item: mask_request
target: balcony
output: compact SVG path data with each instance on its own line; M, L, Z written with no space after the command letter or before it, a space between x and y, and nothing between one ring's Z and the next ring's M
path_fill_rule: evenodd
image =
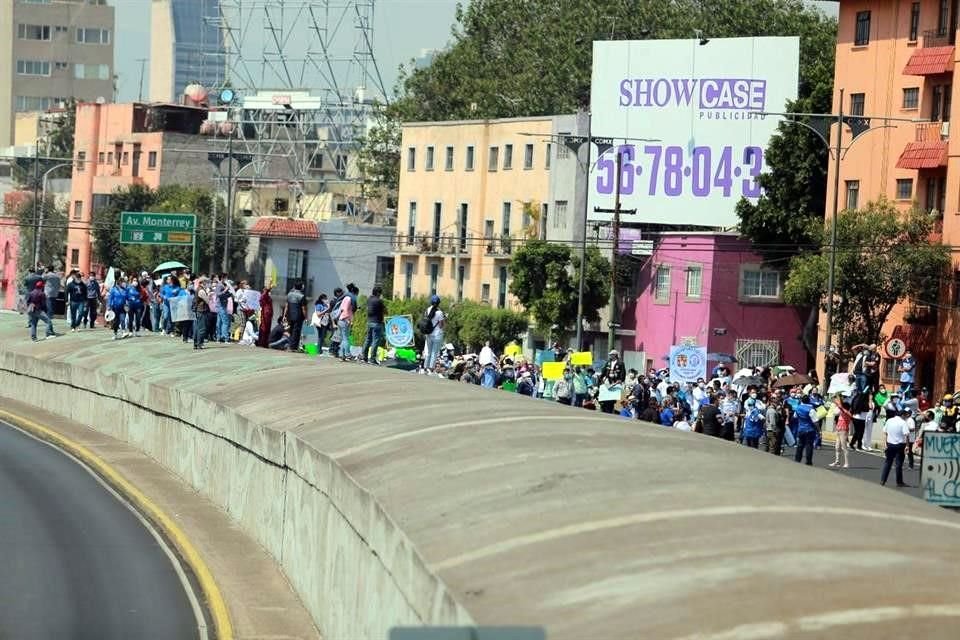
M407 234L403 233L398 233L394 240L394 252L400 254L414 254L419 253L417 243L416 233L411 233Z
M918 170L925 169L934 169L947 166L949 130L951 126L949 122L918 123L915 128L915 141L907 144L896 163L897 168Z
M933 31L926 31L923 35L922 46L914 51L903 71L903 75L914 75L918 76L939 75L947 73L952 73L954 65L954 35Z
M936 325L937 321L937 310L934 306L911 304L906 310L904 314L904 321L909 324L913 325L932 326Z
M485 255L509 259L512 255L513 247L515 240L508 235L502 235L487 237L485 239Z

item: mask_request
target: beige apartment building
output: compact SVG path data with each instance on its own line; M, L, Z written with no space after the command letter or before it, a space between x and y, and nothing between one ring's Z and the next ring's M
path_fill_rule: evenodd
M0 146L12 145L16 113L43 111L54 108L71 97L86 101L113 100L114 9L104 0L1 0L0 5Z
M514 251L527 239L546 236L546 220L557 197L551 185L551 166L558 156L574 157L554 141L557 135L574 132L561 130L572 116L547 116L493 120L413 123L403 125L394 276L394 295L410 297L435 293L448 300L470 299L487 302L498 308L516 308L516 302L509 293L510 263ZM571 182L561 187L572 192L574 186ZM561 205L566 215L567 199Z

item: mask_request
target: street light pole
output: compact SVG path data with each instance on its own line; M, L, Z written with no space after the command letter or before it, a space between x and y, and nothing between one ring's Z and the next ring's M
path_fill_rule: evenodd
M855 142L862 136L872 131L897 127L896 123L925 123L929 120L880 116L868 116L861 114L843 114L844 89L839 92L840 105L837 113L765 112L755 112L764 116L779 116L790 119L784 122L800 125L815 133L824 144L835 163L834 179L833 183L834 189L831 216L831 230L830 255L827 290L827 310L825 343L824 348L826 374L826 362L833 344L833 331L836 279L836 257L838 237L838 224L840 177L842 160ZM844 125L849 127L852 135L850 143L845 149L842 144ZM826 127L822 130L796 118L802 118L818 121ZM832 144L828 137L832 124L837 124L836 141ZM824 375L823 388L825 394L829 384L829 376ZM880 122L878 126L872 127L872 122Z
M832 345L835 285L835 277L837 242L838 232L837 227L839 200L840 176L840 169L842 153L843 117L843 107L844 89L840 88L839 97L839 107L837 117L836 143L834 150L835 159L834 186L831 219L831 236L830 259L828 282L826 328L824 359L824 378L823 385L825 394L829 384L829 377L826 373L826 364Z
M584 180L583 223L582 235L579 254L580 261L576 326L576 342L578 351L583 351L583 322L584 310L583 306L586 263L587 231L588 223L589 189L592 143L592 112L587 110L587 154L584 172L585 176Z
M228 167L228 175L227 184L228 188L225 219L224 224L225 231L224 248L221 271L224 273L228 272L230 249L230 236L232 223L233 205L233 143L234 137L232 131L228 143L228 153L227 157Z
M31 268L36 269L39 259L40 230L39 225L39 190L40 186L39 169L39 149L40 141L39 136L35 142L35 151L33 184L34 232L34 245L32 265Z
M70 163L61 163L45 171L41 180L42 187L41 189L39 213L35 221L36 229L33 252L34 256L34 266L36 264L40 250L42 230L43 226L43 219L46 201L47 182L49 174L57 169L73 165Z

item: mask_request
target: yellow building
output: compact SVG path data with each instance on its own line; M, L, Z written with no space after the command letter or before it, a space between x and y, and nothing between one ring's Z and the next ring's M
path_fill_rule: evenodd
M394 287L395 294L406 298L436 293L446 300L469 299L488 302L496 308L518 308L508 291L512 253L525 239L541 235L551 200L551 156L558 152L551 136L558 135L557 122L569 115L491 120L415 123L403 125L400 180L398 200Z

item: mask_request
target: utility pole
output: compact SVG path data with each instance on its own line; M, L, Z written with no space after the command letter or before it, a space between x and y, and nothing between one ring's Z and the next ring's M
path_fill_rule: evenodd
M622 150L618 148L616 159L615 194L615 205L613 210L596 207L594 211L598 213L613 213L612 223L613 227L613 242L611 258L611 277L609 301L610 315L608 326L608 352L614 349L617 322L616 295L617 273L617 256L619 248L620 228L620 214L627 214L631 215L636 213L636 209L626 210L621 210L621 184L622 162Z
M34 238L34 242L32 268L36 269L39 259L40 244L39 191L40 176L39 173L39 147L40 143L39 136L35 143L35 151L33 185L33 205Z
M227 210L225 216L224 229L225 227L224 250L222 262L222 273L228 272L230 250L230 238L232 222L233 204L233 134L231 133L228 143L228 153L227 160L228 164L227 193Z
M214 192L212 216L211 249L209 270L211 274L215 271L216 263L216 257L214 248L215 244L217 224L217 210L219 198L219 192L220 184L222 181L222 176L219 175L219 168L218 170L218 183L217 188Z
M457 210L456 217L456 238L453 246L455 251L454 258L455 298L458 303L462 299L461 292L460 267L461 240L463 231L461 226L463 206L461 203L461 207Z
M147 60L146 58L142 58L137 60L140 62L140 74L139 81L138 98L138 102L143 102L143 85L145 69L145 63Z

